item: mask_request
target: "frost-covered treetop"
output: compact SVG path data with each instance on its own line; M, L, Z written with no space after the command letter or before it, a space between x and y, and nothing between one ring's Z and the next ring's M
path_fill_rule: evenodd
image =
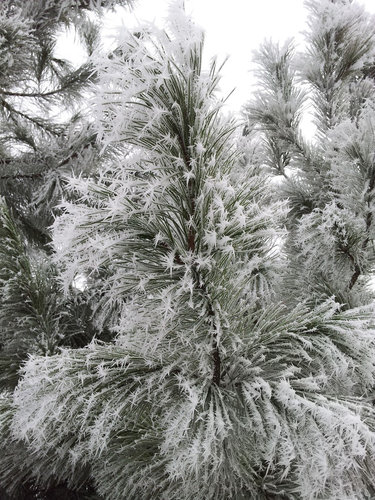
M273 268L272 248L277 234L273 220L281 215L279 205L270 203L270 192L264 190L264 179L255 176L250 186L247 178L249 173L238 169L238 153L235 147L235 123L223 120L219 115L221 103L214 94L219 80L215 61L207 72L202 70L203 35L190 20L181 20L181 11L172 12L168 32L148 27L135 34L123 32L118 48L108 57L99 61L99 83L94 105L99 140L103 146L103 168L97 182L70 179L71 186L81 197L82 203L64 206L68 214L57 220L55 227L55 246L59 260L66 263L66 286L81 272L97 273L104 267L111 267L106 299L112 304L124 301L124 297L141 294L144 300L161 300L163 317L174 310L172 294L181 294L194 309L195 297L208 294L212 302L227 294L227 299L219 299L223 308L226 300L245 289L254 294L254 301L261 300L268 294ZM258 295L257 287L263 291Z

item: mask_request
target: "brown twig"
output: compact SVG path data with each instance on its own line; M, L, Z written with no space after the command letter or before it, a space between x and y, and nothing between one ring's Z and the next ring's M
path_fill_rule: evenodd
M212 346L213 372L212 381L215 385L220 386L221 376L221 361L218 338L217 329L215 322L215 315L211 301L210 301L208 292L204 284L202 284L199 276L199 272L195 265L193 267L194 272L196 276L195 282L198 289L206 296L207 302L208 314L213 331ZM188 188L190 203L190 216L192 220L196 209L195 194L195 183L194 179L190 179L188 183ZM192 225L190 225L187 237L187 247L191 252L195 252L196 242L196 233ZM191 164L190 157L186 149L184 141L182 137L178 134L178 139L183 155L184 162L187 169L191 170Z

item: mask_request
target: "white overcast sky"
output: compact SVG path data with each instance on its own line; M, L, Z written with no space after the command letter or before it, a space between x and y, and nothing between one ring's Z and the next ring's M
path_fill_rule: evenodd
M229 58L222 71L221 90L223 95L227 95L235 88L227 103L227 109L236 113L251 96L254 79L251 72L252 66L252 51L256 49L265 38L281 42L293 37L300 46L304 42L302 33L306 28L307 13L303 0L185 0L185 9L205 32L205 59L207 63L213 55L217 55L220 61ZM129 29L134 29L141 21L154 22L159 27L163 27L171 0L136 0L135 7L132 11L120 7L114 12L107 14L104 20L104 33L108 43L115 38L119 27L124 26ZM79 61L80 52L78 46L73 46L71 35L60 39L58 45L60 55ZM369 13L375 14L375 0L359 0Z

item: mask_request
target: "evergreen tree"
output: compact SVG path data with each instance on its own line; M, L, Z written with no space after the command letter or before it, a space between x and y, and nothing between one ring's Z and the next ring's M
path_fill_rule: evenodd
M0 209L0 350L0 362L4 369L0 374L0 386L12 387L16 381L19 364L31 352L51 353L62 343L84 345L94 335L89 323L88 304L72 291L69 301L59 293L58 271L51 259L51 239L49 227L58 211L57 207L65 193L65 176L76 170L82 175L94 174L97 163L96 137L83 104L83 96L89 93L88 85L95 79L95 70L89 59L76 69L68 61L57 58L55 54L56 39L63 27L75 29L80 36L90 56L99 42L99 21L90 20L87 12L128 2L104 1L89 2L73 0L56 1L33 0L26 2L19 0L5 0L0 7L0 47L3 65L0 80L0 111L1 115L0 152L0 194L2 198Z
M117 51L97 62L94 132L102 146L101 166L95 178L70 177L70 200L65 201L54 226L55 261L63 266L63 281L67 291L78 272L85 275L91 288L98 288L94 319L99 330L105 324L116 337L113 341L94 341L85 347L31 356L22 369L22 377L13 393L2 393L0 421L4 443L0 461L0 474L12 494L11 482L31 480L45 488L57 481L78 490L92 478L98 493L108 500L147 498L189 499L258 498L370 498L374 495L375 415L369 398L374 382L374 345L373 310L369 307L344 310L333 300L321 300L317 307L285 305L278 300L281 226L285 216L285 203L273 201L273 192L261 168L247 164L239 144L236 124L222 116L216 92L219 76L215 60L206 72L202 68L203 35L177 8L172 10L168 31L146 29L123 37ZM21 446L18 473L14 468L14 451Z
M65 29L75 29L90 55L99 42L99 22L89 20L88 13L95 3L75 0L31 0L27 2L20 0L4 0L0 5L1 61L0 93L1 131L0 138L1 152L0 194L4 197L26 233L27 238L39 245L49 243L50 237L47 228L53 221L52 210L61 197L64 175L70 172L79 156L93 146L95 138L85 117L82 96L95 75L92 65L87 59L77 68L67 61L57 57L55 49L58 35ZM95 7L100 8L101 4L116 3L97 1ZM83 171L84 158L79 167ZM93 160L88 156L87 161Z
M281 180L278 184L281 197L289 199L290 209L288 220L289 234L285 249L295 273L288 269L283 286L292 291L293 302L297 302L304 298L314 304L332 296L347 307L369 302L373 296L367 285L374 263L373 243L374 235L373 221L375 176L374 151L375 88L373 74L375 55L375 37L374 20L360 5L350 0L314 0L306 2L310 12L306 51L296 59L292 41L281 47L270 42L265 43L257 54L260 89L255 98L245 108L248 126L261 131L264 140L263 161ZM308 108L313 110L317 132L314 141L307 141L301 133L301 119Z
M95 336L103 336L103 332L98 332L91 321L92 311L89 295L72 287L65 296L61 291L58 266L52 260L50 226L59 210L57 206L65 194L65 176L74 171L93 175L98 162L94 133L86 110L83 105L83 97L89 95L89 86L95 79L95 70L90 60L90 56L99 43L100 14L104 8L130 3L125 1L31 0L3 0L0 5L0 197L0 388L12 391L18 382L20 366L30 354L50 355L56 352L60 346L83 347ZM74 498L74 493L51 479L44 491L38 490L28 471L34 462L22 444L12 445L4 439L2 446L4 467L0 476L0 497L7 498L4 488L16 498ZM57 39L64 29L74 29L87 50L87 59L79 68L56 56ZM76 497L83 498L90 487L85 487Z

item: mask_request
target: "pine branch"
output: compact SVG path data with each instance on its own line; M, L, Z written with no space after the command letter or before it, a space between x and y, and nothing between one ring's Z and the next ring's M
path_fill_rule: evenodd
M371 204L373 191L375 187L375 172L371 177L368 189L366 194L367 198L368 211L366 217L366 227L365 231L367 235L362 244L362 248L365 252L370 241L370 230L372 225L373 217L373 213L371 209ZM353 288L361 274L361 268L358 263L355 262L353 257L350 256L352 261L354 264L354 271L349 284L349 291Z
M52 127L45 121L35 117L33 117L15 108L2 98L0 98L0 104L11 113L13 113L23 118L37 126L37 127L46 131L53 135L58 136L61 134Z
M47 92L33 92L29 93L25 92L13 92L0 89L0 94L7 96L14 97L40 98L44 98L52 96L63 92L67 90L70 90L68 84L64 86Z
M31 173L29 174L14 174L4 175L0 176L0 180L13 180L30 179L34 180L43 178L43 174L41 173Z
M70 162L78 158L83 151L95 145L96 144L97 134L91 134L87 139L87 143L83 145L81 149L77 149L73 151L56 165L52 170L57 170L66 165ZM26 174L19 173L3 175L0 176L0 180L10 180L33 179L31 180L41 179L44 177L44 173L40 172L36 172L32 173L24 173ZM14 159L10 158L5 158L0 160L0 166L2 162L3 163L10 164L14 162Z

